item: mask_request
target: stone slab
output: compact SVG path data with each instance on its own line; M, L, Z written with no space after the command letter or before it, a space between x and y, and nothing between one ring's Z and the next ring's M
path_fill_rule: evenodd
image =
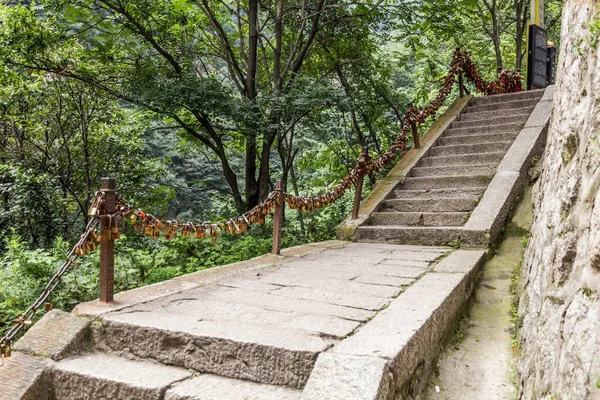
M139 305L128 312L145 312L158 311L165 313L190 317L205 321L238 321L295 330L304 330L336 337L342 337L348 335L359 326L360 322L332 316L304 312L275 310L265 306L261 307L239 303L235 304L212 300L187 297L175 299L170 299L154 303Z
M326 263L320 264L316 262L308 264L302 263L303 268L319 270L322 268L346 271L355 273L358 275L367 273L370 274L407 278L414 277L413 273L407 276L407 271L413 271L410 269L421 269L423 273L430 265L430 262L418 261L390 260L384 260L380 263L375 265L363 265L332 263ZM289 265L296 266L301 264L290 263Z
M164 391L174 383L189 378L191 373L182 369L145 362L133 361L109 355L95 354L63 361L57 364L52 372L52 386L54 398L63 399L84 399L88 400L97 399L129 399L162 400Z
M543 127L526 128L521 131L515 141L498 167L496 171L513 171L518 172L521 176L525 175L530 167L530 163L534 155L539 154L543 151L543 146L545 143L547 126Z
M312 374L302 394L301 400L370 400L391 399L394 395L392 375L388 368L386 359L378 357L368 357L326 353L320 355Z
M426 246L404 245L380 243L367 243L349 242L345 247L344 245L344 250L348 252L370 252L377 253L400 252L404 251L413 252L436 253L445 254L453 249L446 247Z
M540 101L537 105L529 118L525 124L524 128L540 127L544 127L548 124L551 113L553 107L553 103L552 99L547 101Z
M338 250L331 250L317 254L309 254L302 258L304 260L311 260L348 262L354 264L369 264L373 265L388 259L412 261L424 261L429 262L434 261L444 254L440 252L400 251L391 250L374 253L369 253L365 252L355 253Z
M368 283L362 283L355 280L351 280L342 281L337 279L307 275L300 275L288 274L284 269L265 275L257 278L262 282L266 282L271 284L283 286L294 286L312 288L341 293L355 293L361 295L365 295L373 297L394 297L399 293L398 289L391 287L374 286Z
M165 396L165 400L296 400L300 399L300 393L299 391L277 386L259 384L251 382L226 378L214 375L203 374L184 382L168 390Z
M52 363L41 358L31 356L18 352L14 352L12 356L8 358L0 358L0 400L13 400L17 399L26 400L47 400L47 390L44 373L46 369Z
M431 326L427 331L422 329L427 321L433 321L436 312L448 313L453 310L444 304L464 278L464 274L427 274L408 289L386 309L381 312L353 336L339 343L331 352L361 356L382 357L388 360L402 359L402 353L411 341L418 342L414 335L419 334L434 337ZM402 362L409 365L417 360L404 358ZM438 326L434 330L443 329L442 325ZM437 345L442 343L430 343Z
M474 266L479 269L483 266L479 264L485 261L486 250L475 251L457 250L441 261L433 268L433 272L467 274L472 270Z
M285 266L281 268L287 275L310 276L315 277L332 278L338 280L345 280L362 283L399 287L411 284L413 280L409 278L396 277L387 275L380 275L373 273L357 271L348 271L343 269L311 268L294 267L290 266Z
M242 379L260 383L279 385L300 388L304 386L318 354L331 346L330 342L321 337L305 331L272 327L238 321L205 321L192 317L153 312L136 312L127 314L113 315L102 319L102 332L98 334L96 340L102 348L146 359L152 359L164 364L168 364L236 379Z
M340 293L317 289L300 287L283 287L272 293L277 296L316 301L336 305L367 310L377 311L389 303L390 297L382 298L353 293Z
M414 282L414 278L397 277L393 276L379 275L367 273L358 276L354 281L357 282L368 283L374 285L382 285L398 287L402 287L410 285Z
M365 272L379 274L386 274L386 273L376 271L377 266L384 264L387 265L406 266L426 269L432 262L427 261L392 259L383 259L379 262L375 264L353 263L352 260L337 260L293 260L284 265L287 267L309 269L329 269L349 272Z
M358 239L365 242L409 243L423 245L432 245L449 244L460 239L462 227L416 227L394 226L361 226L358 230L357 235Z
M387 267L394 267L392 271L394 276L398 277L407 278L417 278L422 275L426 272L426 268L408 266L398 265L396 260L386 260L378 267L382 268Z
M544 93L540 101L553 101L555 88L555 85L549 85L544 91Z
M254 305L275 310L304 312L319 315L329 315L356 321L366 321L375 313L369 310L365 310L308 300L284 297L260 292L252 293L242 289L231 288L227 290L221 290L211 293L204 297L230 303Z
M88 349L89 345L90 333L89 326L90 322L87 318L74 316L74 315L55 309L48 313L30 329L26 333L15 345L14 349L31 355L52 359L57 361L70 356L78 354Z

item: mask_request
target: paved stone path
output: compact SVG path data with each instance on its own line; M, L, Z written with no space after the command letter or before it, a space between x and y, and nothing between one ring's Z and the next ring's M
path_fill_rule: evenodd
M334 246L319 252L313 252L278 265L220 281L215 284L189 290L102 316L103 332L97 338L103 348L115 355L128 356L132 355L166 364L212 373L225 377L299 389L306 384L318 354L336 346L342 338L349 336L429 270L433 262L450 251L446 248L420 248L412 246L372 245L353 243ZM97 356L89 361L78 361L77 370L89 364L89 373L93 374L93 365L102 365ZM214 380L214 377L198 377L197 381ZM73 374L76 369L67 362L66 367ZM225 384L220 386L240 385L240 382Z

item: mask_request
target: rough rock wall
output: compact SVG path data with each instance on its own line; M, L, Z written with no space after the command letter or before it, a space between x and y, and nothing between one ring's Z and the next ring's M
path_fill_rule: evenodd
M520 387L520 399L600 399L600 315L600 64L600 30L600 2L591 0L566 0L563 9L562 36L553 114L548 135L543 171L534 189L534 223L521 274L522 291L519 313L522 324L518 383Z

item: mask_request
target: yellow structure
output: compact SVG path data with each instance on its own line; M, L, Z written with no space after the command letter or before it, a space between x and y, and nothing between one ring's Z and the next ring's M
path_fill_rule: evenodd
M531 11L530 24L534 24L539 26L543 28L544 26L544 0L531 0Z

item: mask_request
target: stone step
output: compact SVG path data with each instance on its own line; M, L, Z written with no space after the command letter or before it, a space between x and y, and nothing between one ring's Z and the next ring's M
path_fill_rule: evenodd
M373 242L396 243L420 245L430 245L441 246L450 244L459 240L461 229L457 227L418 227L396 226L360 226L357 230L356 236L358 241L365 242Z
M463 175L455 176L433 177L408 177L403 184L403 188L409 190L445 188L465 188L487 186L493 177L493 174L482 174L480 175Z
M464 113L459 116L459 121L474 121L486 121L492 118L502 117L509 120L515 117L529 116L535 107L533 106L529 107L525 107L516 109L510 109L496 110Z
M410 176L415 177L442 176L449 176L487 174L494 174L499 163L488 163L490 164L468 165L441 166L437 167L421 167L413 168L410 173Z
M291 389L277 386L260 384L242 380L236 380L208 374L203 374L184 382L170 389L166 393L165 400L276 400L299 400L301 397L301 391Z
M475 97L471 99L469 105L473 106L489 104L500 102L519 100L530 99L541 99L544 93L544 90L533 90L529 91L523 91L521 92L504 94L487 96Z
M480 195L476 195L468 196L469 190L462 191L454 197L444 197L441 193L435 197L437 193L431 193L427 191L409 190L396 190L392 195L401 197L408 195L416 197L410 198L401 198L391 199L383 201L379 207L379 212L469 212L473 210L479 201ZM438 189L435 191L457 191L457 189ZM431 196L420 198L416 196Z
M505 132L503 133L481 134L460 136L458 135L440 138L438 142L439 145L446 145L469 144L476 144L496 142L509 141L514 141L519 132Z
M513 121L509 123L503 123L494 125L482 126L468 126L461 128L453 128L449 129L445 132L444 137L460 136L475 135L487 134L506 133L518 133L522 128L524 124L521 122L514 123Z
M488 164L493 163L500 163L505 154L505 151L497 151L495 152L487 152L444 156L426 157L420 160L418 164L419 167L435 167L440 166L463 165Z
M472 188L448 189L413 190L398 189L393 191L391 195L385 202L393 200L419 201L428 200L438 200L451 201L456 199L473 198L477 198L485 192L486 187L476 187ZM411 210L398 209L401 211L413 211Z
M520 115L513 117L491 117L486 120L472 121L465 121L455 120L451 125L451 129L460 128L486 128L490 126L509 123L514 124L520 124L519 131L527 121L530 115L526 114L524 115Z
M58 400L84 399L89 400L121 399L176 400L241 400L245 399L286 400L299 400L302 392L292 389L227 378L209 374L203 374L193 377L191 372L185 369L163 365L147 361L134 361L116 356L97 353L59 362L51 371L50 388L52 398Z
M191 377L191 373L185 369L167 366L145 361L133 361L115 356L102 354L93 354L85 356L58 362L51 371L50 386L51 394L50 398L58 400L92 399L131 399L162 400L165 392L171 385Z
M477 105L467 107L463 110L463 114L474 113L486 111L514 110L527 108L534 107L540 99L534 98L531 99L524 99L508 101Z
M304 386L311 372L318 354L328 349L333 344L331 340L313 332L296 329L287 329L269 325L233 320L206 320L197 317L169 312L135 310L106 316L102 320L102 331L95 340L99 348L108 349L119 354L125 354L143 359L151 359L161 363L235 379L249 380L258 383L292 387L298 389Z
M470 214L469 212L377 212L372 214L367 222L368 225L391 225L414 226L463 226L466 222Z
M454 155L470 155L474 153L506 152L512 144L512 141L502 141L498 142L494 142L473 144L447 145L437 146L432 147L429 153L430 157Z

